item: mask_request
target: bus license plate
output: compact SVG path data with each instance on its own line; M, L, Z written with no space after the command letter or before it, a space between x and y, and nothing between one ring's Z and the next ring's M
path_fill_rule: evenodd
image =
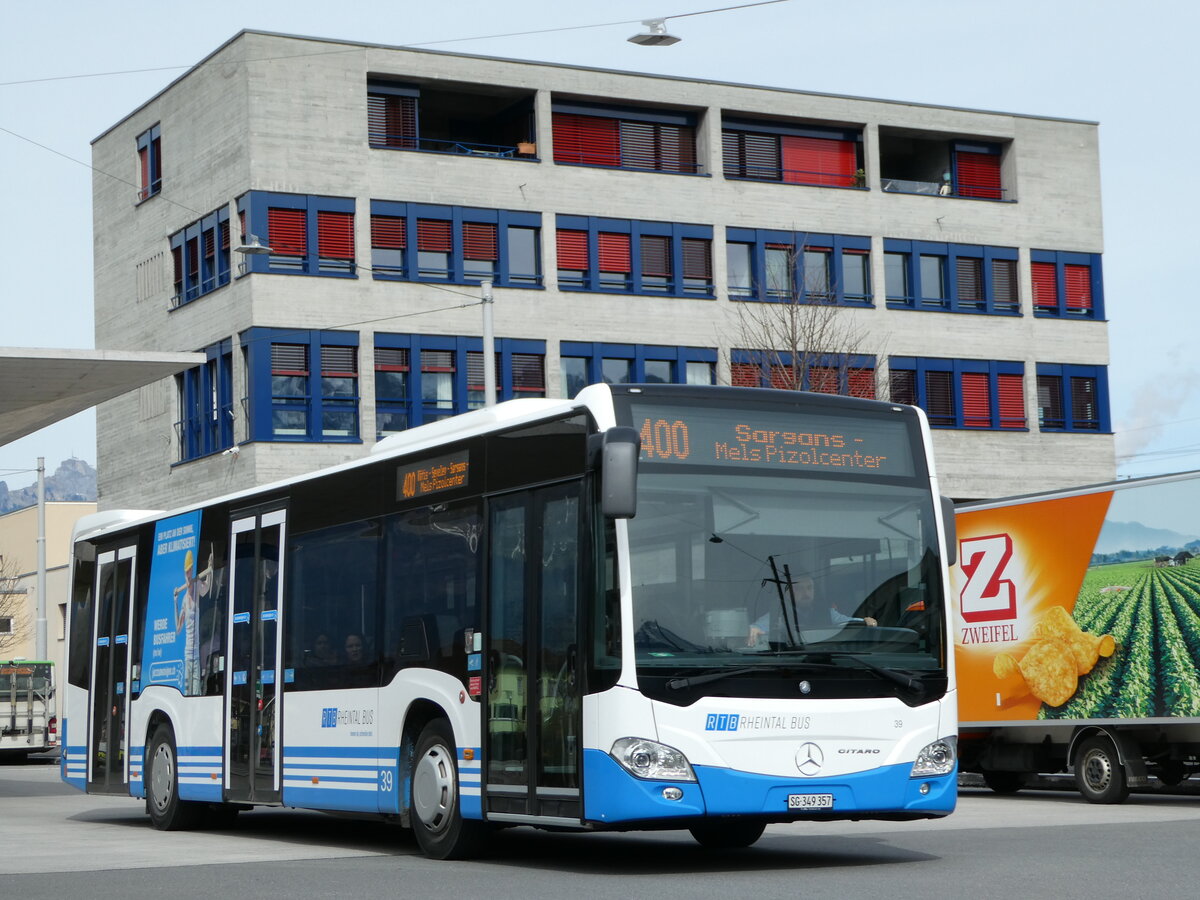
M825 793L821 794L788 794L788 809L795 810L832 809L834 804L832 794Z

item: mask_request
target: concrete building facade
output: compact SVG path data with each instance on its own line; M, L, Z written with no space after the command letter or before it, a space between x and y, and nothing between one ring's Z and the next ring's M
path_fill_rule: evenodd
M36 659L36 647L38 540L38 511L36 505L0 515L0 660ZM97 510L95 502L48 501L45 506L46 597L45 612L47 622L46 641L48 659L61 668L64 661L65 624L70 572L71 534L78 519Z
M208 363L100 406L97 417L100 506L168 507L362 456L377 437L464 410L482 401L481 280L492 280L500 397L565 396L598 379L792 385L801 350L800 386L919 403L930 414L943 490L956 498L983 498L1111 479L1116 471L1108 407L1098 136L1096 123L470 56L246 31L241 33L93 142L96 346L103 349L202 351ZM853 340L807 348L780 335L752 340L746 311L812 308Z

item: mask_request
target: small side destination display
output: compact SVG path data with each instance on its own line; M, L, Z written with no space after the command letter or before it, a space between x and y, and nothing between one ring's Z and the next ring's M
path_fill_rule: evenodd
M470 468L469 451L464 450L460 452L445 455L416 464L401 466L397 469L396 499L400 501L423 497L468 486Z
M767 410L713 410L633 404L633 424L641 437L641 458L644 462L743 467L764 467L795 470L838 470L847 474L912 476L914 471L908 422L901 418L852 418L815 414L798 414Z

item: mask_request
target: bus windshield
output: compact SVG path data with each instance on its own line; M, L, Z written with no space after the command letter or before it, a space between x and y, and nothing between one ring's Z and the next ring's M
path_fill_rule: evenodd
M795 686L793 677L820 670L843 681L840 696L877 696L894 689L898 671L920 678L944 675L943 601L934 502L921 458L913 451L915 420L905 416L813 417L794 409L736 410L640 408L634 404L633 426L643 431L637 514L628 521L635 649L640 687L655 695L671 695L670 687L705 685L704 693L771 697L770 676ZM786 447L782 434L792 446L821 436L850 447L861 436L864 456L879 465L855 468L849 461L792 465L779 459ZM760 434L759 442L724 439L740 435ZM670 440L673 457L662 458L664 443Z

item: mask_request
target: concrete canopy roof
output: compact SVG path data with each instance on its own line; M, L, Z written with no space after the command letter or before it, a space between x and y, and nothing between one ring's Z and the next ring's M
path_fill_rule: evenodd
M203 353L17 348L0 348L0 446L132 390L205 362Z

